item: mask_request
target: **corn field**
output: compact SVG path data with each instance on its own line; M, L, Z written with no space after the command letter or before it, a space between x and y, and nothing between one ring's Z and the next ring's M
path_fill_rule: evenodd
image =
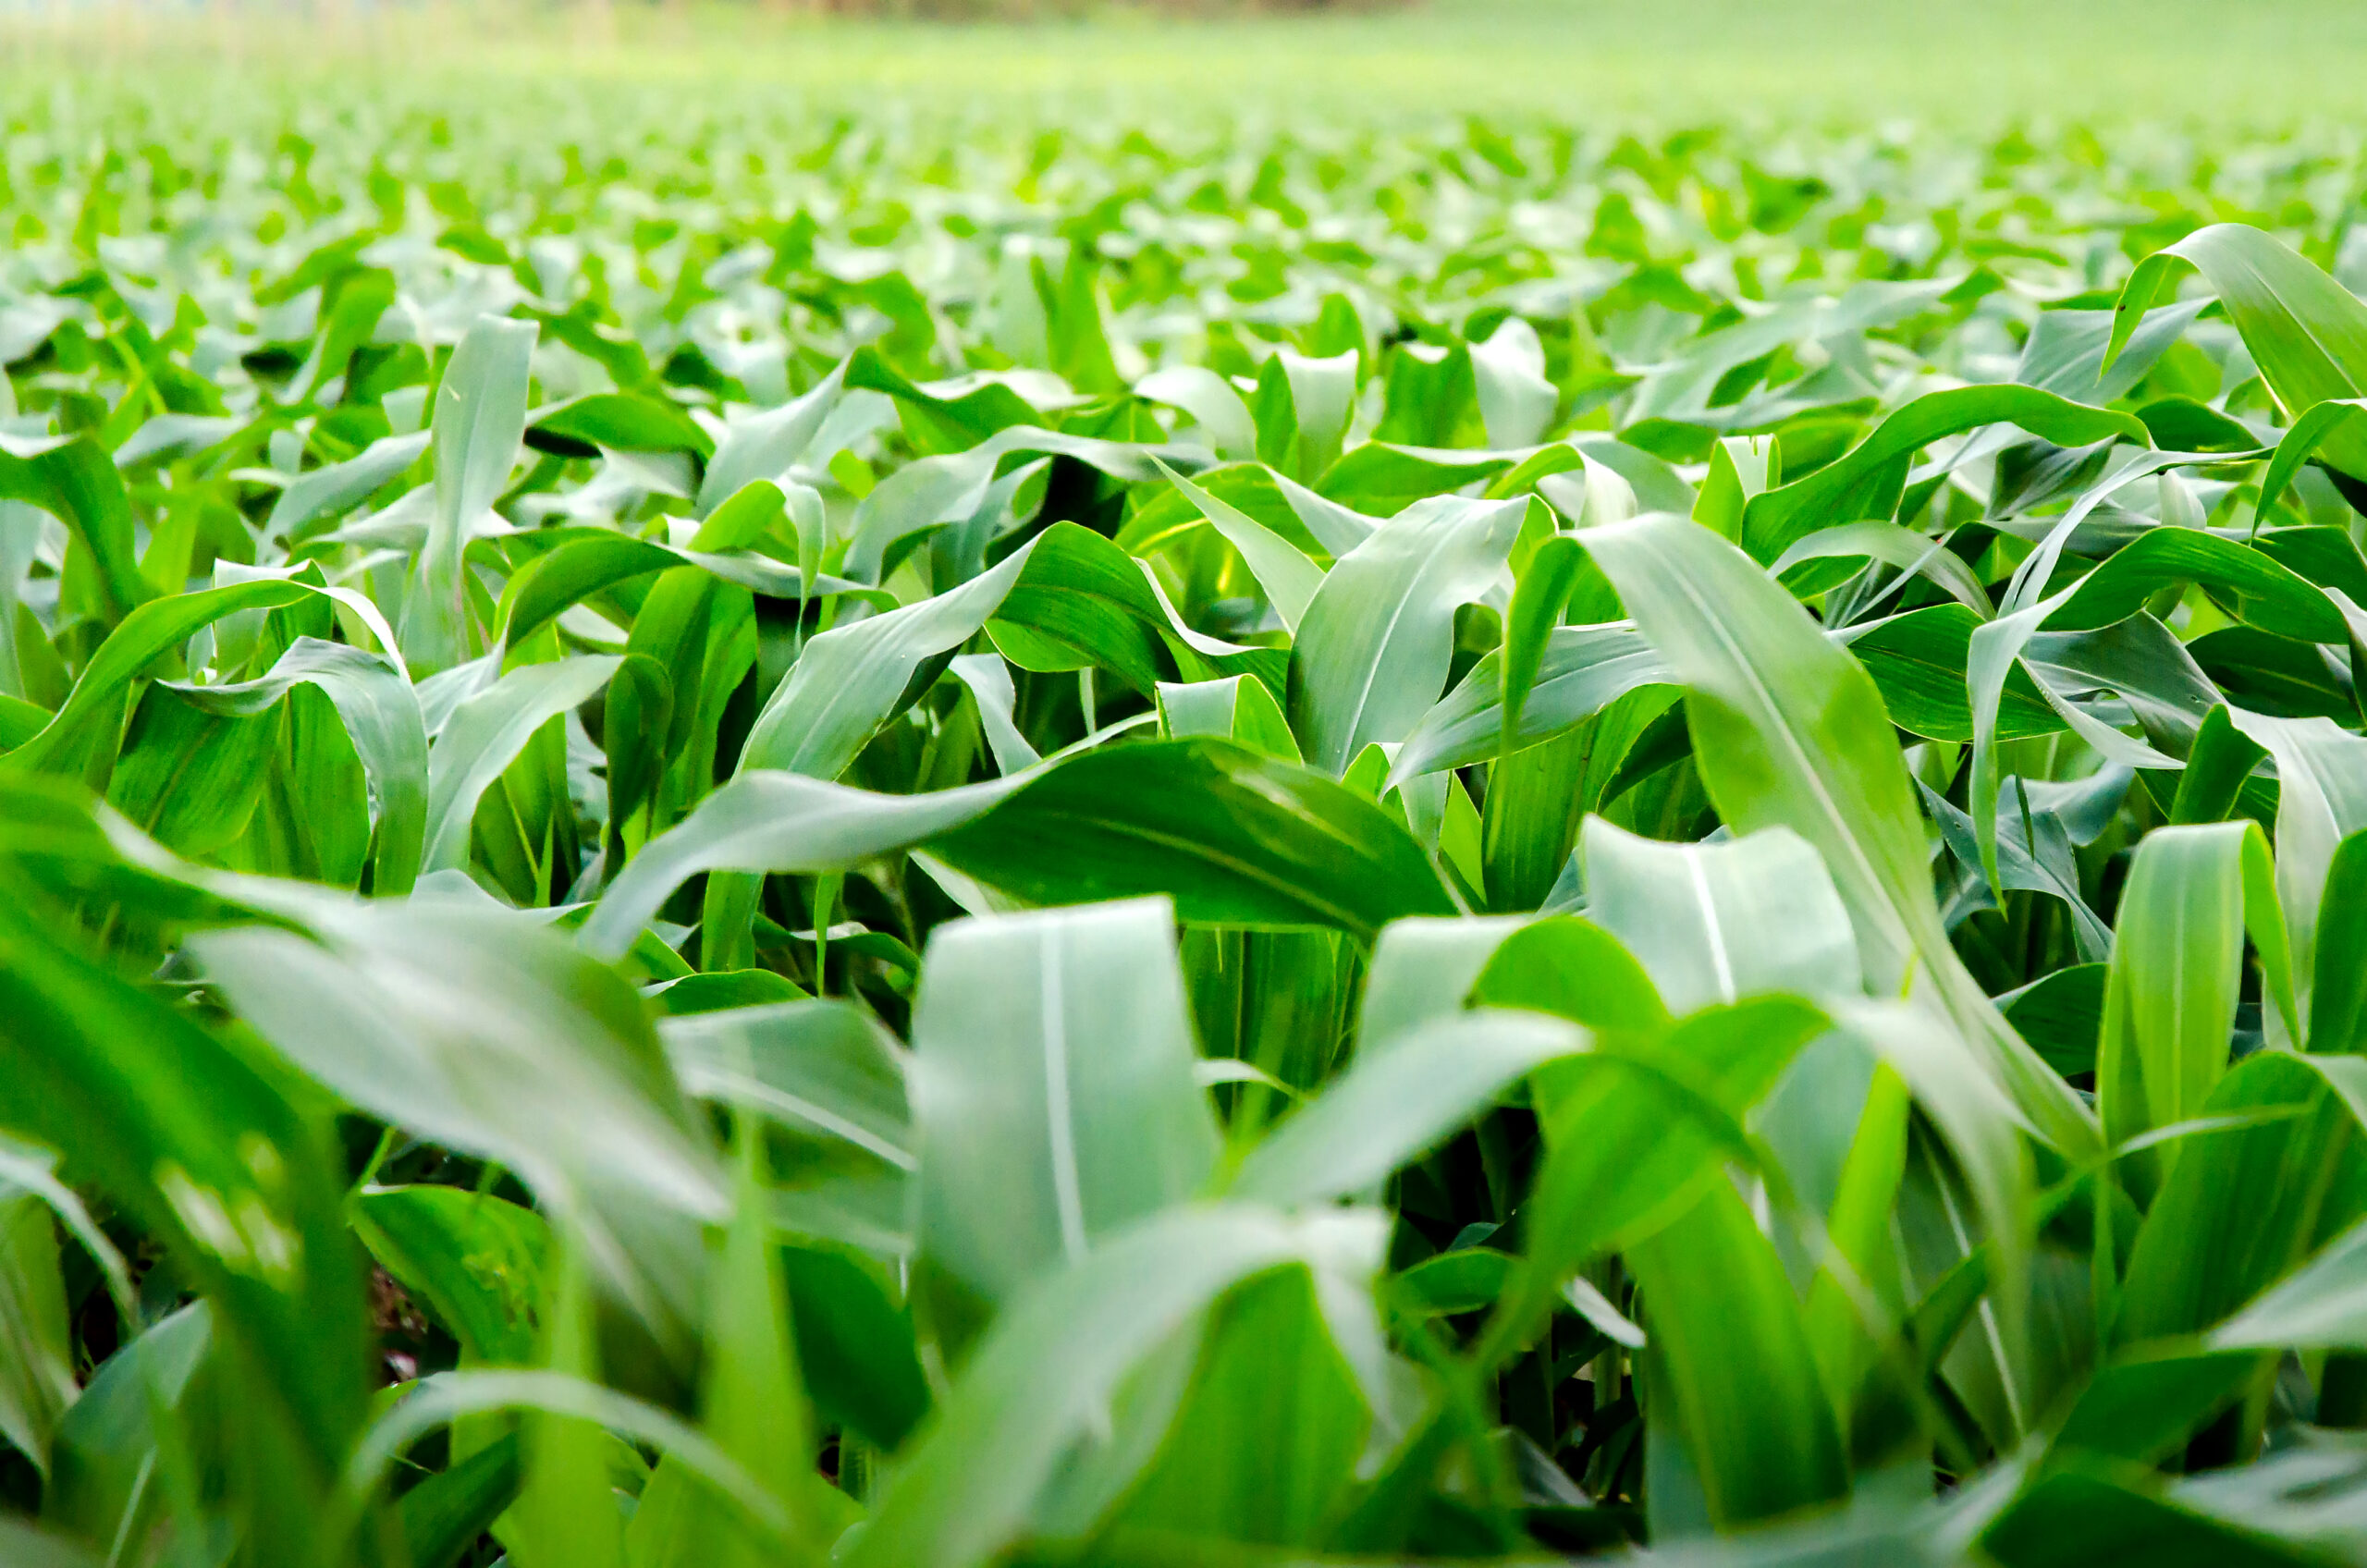
M2367 1556L2367 166L2356 136L1609 126L1546 113L1107 116L601 97L443 104L364 83L350 101L193 115L127 89L28 92L0 119L0 1560L43 1568L1262 1567L1625 1559L1690 1565L2323 1564Z

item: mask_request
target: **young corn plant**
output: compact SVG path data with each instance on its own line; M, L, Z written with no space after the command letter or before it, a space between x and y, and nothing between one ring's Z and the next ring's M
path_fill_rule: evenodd
M679 148L664 199L603 202L577 146L560 178L472 195L433 133L383 156L288 135L240 178L227 235L172 227L195 153L19 162L0 310L0 1547L11 1562L306 1568L1522 1562L1637 1552L1699 1563L2325 1562L2367 1558L2367 766L2356 662L2367 655L2367 310L2337 278L2349 221L2294 251L2194 170L2173 244L2049 216L1856 145L1812 146L1776 174L1713 133L1647 144L1475 123L1333 149L1282 137L1219 177L1187 137L1027 145L838 133L769 174ZM2030 184L2137 179L2039 161Z

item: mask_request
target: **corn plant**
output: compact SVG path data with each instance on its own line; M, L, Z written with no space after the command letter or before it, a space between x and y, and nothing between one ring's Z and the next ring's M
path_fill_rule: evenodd
M68 120L25 119L6 144L0 282L0 1537L10 1562L402 1568L1534 1562L1634 1552L1699 1563L2326 1562L2367 1558L2367 753L2358 681L2367 649L2367 336L2344 164L2102 169L2014 138L1952 169L1943 146L1616 140L1509 123L1209 143L1190 129L970 136L857 124L768 148L615 128L472 186L448 127L76 152Z

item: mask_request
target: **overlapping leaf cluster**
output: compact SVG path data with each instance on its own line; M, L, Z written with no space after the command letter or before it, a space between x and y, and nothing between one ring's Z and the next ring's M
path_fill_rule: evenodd
M12 1561L271 1564L1233 1563L1654 1553L1699 1562L2357 1561L2367 1401L2367 756L2357 677L2367 645L2367 326L2348 164L2067 144L1610 139L1524 123L1293 137L924 130L887 116L796 138L593 127L554 153L426 119L212 146L15 126L0 176L0 1466Z

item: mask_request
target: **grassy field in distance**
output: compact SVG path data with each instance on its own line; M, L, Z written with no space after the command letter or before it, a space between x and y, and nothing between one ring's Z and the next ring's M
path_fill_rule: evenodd
M142 8L0 6L0 67L82 66L104 81L148 74L307 80L432 64L458 90L488 77L807 92L828 102L895 92L931 105L1046 98L1183 98L1233 116L1502 110L1644 123L1702 119L1864 125L1893 117L1977 127L2031 116L2047 122L2149 120L2263 129L2349 116L2367 102L2367 7L2334 0L1976 0L1972 3L1704 0L1443 0L1402 9L1184 19L1124 10L1014 22L841 18L732 6L529 7L503 5L322 8L309 18L229 6L176 15Z

